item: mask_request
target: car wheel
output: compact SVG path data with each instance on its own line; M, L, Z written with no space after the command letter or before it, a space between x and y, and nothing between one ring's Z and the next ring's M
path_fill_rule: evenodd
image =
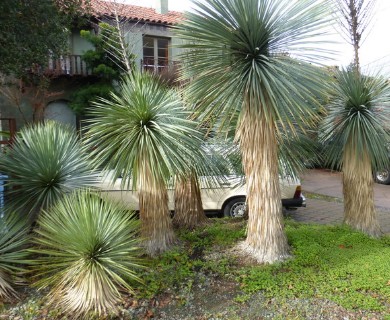
M236 198L232 199L224 206L223 213L225 217L244 217L246 213L246 201L245 197L238 197L240 198Z
M388 185L390 184L390 171L389 169L385 170L387 169L379 171L378 170L375 174L375 181L378 183Z

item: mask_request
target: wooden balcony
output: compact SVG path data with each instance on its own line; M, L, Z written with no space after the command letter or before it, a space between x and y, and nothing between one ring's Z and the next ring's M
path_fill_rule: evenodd
M91 68L90 70L87 65L82 59L82 55L68 55L60 58L56 59L49 58L48 65L43 71L45 75L53 76L55 77L64 75L71 76L88 76L92 74Z

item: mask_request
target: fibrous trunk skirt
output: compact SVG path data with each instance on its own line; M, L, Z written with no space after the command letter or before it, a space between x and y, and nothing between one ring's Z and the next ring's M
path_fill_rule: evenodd
M175 185L175 214L173 220L174 225L181 228L192 229L202 224L206 221L206 217L204 213L201 197L199 185L197 175L193 172L186 176L177 177Z
M343 162L343 182L344 204L344 222L354 229L362 232L373 237L377 237L381 234L374 202L374 179L373 181L371 162L366 152L358 155L357 157L351 146L345 148Z
M247 197L248 219L247 238L243 246L246 251L260 263L272 263L277 261L281 261L289 257L289 248L284 230L278 170L276 131L273 123L263 118L253 111L251 112L246 107L235 137L239 142L242 155L242 161L246 177Z
M165 184L161 183L151 183L149 184L143 184L143 188L139 190L139 203L141 226L141 236L144 240L143 243L147 253L152 256L157 255L169 249L175 241L175 236L168 206L168 194Z

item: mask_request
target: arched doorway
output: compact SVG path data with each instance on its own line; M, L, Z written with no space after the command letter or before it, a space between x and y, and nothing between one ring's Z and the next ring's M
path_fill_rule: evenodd
M45 109L44 116L45 119L49 119L57 121L71 126L75 128L76 130L76 116L73 111L69 108L67 101L63 100L59 100L57 101L53 101L49 103Z

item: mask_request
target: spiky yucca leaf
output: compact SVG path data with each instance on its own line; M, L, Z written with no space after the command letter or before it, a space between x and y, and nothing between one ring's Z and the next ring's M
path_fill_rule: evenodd
M16 296L16 292L13 288L13 283L20 272L25 270L23 266L27 261L28 253L26 249L26 246L29 241L29 228L26 220L15 214L10 214L6 215L2 214L0 216L0 298L8 298L12 296Z
M128 280L139 280L136 274L136 270L141 267L141 261L138 257L140 253L138 243L139 221L134 218L134 214L118 203L103 199L97 194L84 191L78 191L73 194L63 198L47 211L43 211L39 218L34 241L36 248L32 251L40 256L35 260L33 269L38 279L35 284L40 288L51 288L48 296L51 302L59 306L70 313L81 316L85 315L92 311L102 314L109 311L114 313L121 295L119 289L133 290Z
M323 90L324 72L310 64L301 61L323 61L331 53L321 45L321 36L325 34L333 19L330 14L332 9L331 1L306 0L302 1L276 0L251 0L245 1L233 0L213 0L207 1L194 1L196 8L193 13L189 13L176 33L185 41L182 47L188 50L183 53L184 67L182 76L191 80L187 89L188 95L199 104L199 109L207 120L213 122L218 121L224 127L232 118L234 111L243 109L244 95L255 112L263 115L269 121L283 119L286 128L289 124L286 119L299 123L311 123L316 111L311 106L317 104L315 96Z
M177 92L166 87L159 82L157 78L147 72L143 73L136 72L124 78L119 94L112 93L112 100L99 99L90 110L91 118L89 128L90 143L94 146L94 153L98 159L104 163L106 169L114 170L113 179L123 176L123 183L128 182L131 175L133 185L136 189L138 179L142 176L145 170L150 170L152 176L157 179L168 180L174 173L186 171L190 167L185 160L194 159L193 155L197 153L202 139L202 133L195 128L197 124L193 121L189 120L190 112L186 109Z
M16 212L24 211L35 214L42 208L47 208L52 205L67 192L90 185L94 182L94 177L86 148L81 144L74 130L62 124L52 121L44 122L25 127L19 132L13 145L6 153L0 155L0 171L8 176L7 186L12 199L9 203Z

